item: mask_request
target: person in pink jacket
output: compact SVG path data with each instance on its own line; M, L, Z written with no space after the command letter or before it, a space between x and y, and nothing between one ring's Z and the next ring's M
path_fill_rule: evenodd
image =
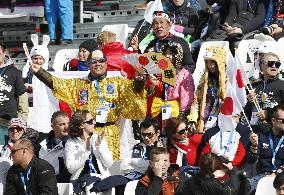
M193 78L190 72L182 65L182 61L183 51L181 45L177 43L173 42L169 42L169 43L165 45L161 48L161 51L167 58L171 59L172 62L177 71L176 84L175 86L171 86L162 82L158 77L151 77L146 84L146 88L148 92L148 97L147 104L148 110L147 115L153 114L151 109L153 108L152 104L155 104L155 101L153 102L154 97L158 97L166 101L177 101L178 103L179 116L183 117L185 118L189 113L194 96L194 92L195 88Z

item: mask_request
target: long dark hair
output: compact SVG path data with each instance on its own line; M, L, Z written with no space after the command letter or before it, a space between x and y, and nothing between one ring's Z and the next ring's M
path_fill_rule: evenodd
M81 126L84 122L86 119L87 114L90 113L89 111L85 110L80 110L76 112L75 112L72 117L70 123L70 136L73 137L81 137L83 134L83 128Z

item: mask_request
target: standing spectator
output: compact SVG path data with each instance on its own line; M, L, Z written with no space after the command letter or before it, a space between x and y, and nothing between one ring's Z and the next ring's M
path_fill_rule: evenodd
M248 97L248 101L245 108L245 111L251 120L251 125L259 125L260 131L265 132L270 128L266 125L271 123L272 109L274 106L284 104L284 81L279 79L279 68L281 64L279 56L274 53L269 52L269 53L260 54L259 61L259 66L262 73L260 76L259 80L252 84L253 90L249 92ZM258 101L261 111L258 112L253 101Z
M61 44L71 44L73 39L73 0L45 0L45 6L46 14L48 25L48 29L49 35L51 39L51 43L55 45L56 33L56 28L57 22L60 22L61 30L62 31L61 38Z
M103 114L97 117L95 131L99 132L104 131L106 132L108 145L111 150L114 159L118 160L120 156L119 135L119 129L115 122L122 116L129 119L140 119L145 117L146 113L146 102L143 89L145 81L144 76L137 73L133 81L122 77L115 77L107 78L107 67L106 60L103 54L100 50L95 50L93 52L88 65L90 70L89 76L81 78L64 79L53 76L36 64L32 64L31 68L36 76L50 88L53 89L54 96L58 99L67 102L74 111L87 109L91 111L93 116L97 116L97 112Z
M61 111L54 112L51 118L51 124L52 130L47 134L47 138L43 140L40 144L41 147L39 153L39 158L43 159L47 161L54 167L57 179L57 182L64 183L68 183L70 179L70 175L65 166L64 159L64 150L65 144L69 138L68 134L69 128L69 119L66 113Z
M91 40L86 40L79 45L78 58L74 59L71 60L64 65L63 70L66 71L87 71L88 69L88 61L91 56L92 52L98 48L98 44L97 43L94 39L89 39Z
M110 152L105 138L106 134L104 130L100 135L96 133L92 135L94 127L95 122L91 113L85 110L81 110L74 113L71 119L70 124L70 134L71 138L66 142L64 154L66 167L71 174L71 180L77 179L87 174L95 174L99 175L104 178L110 176L108 169L113 163L113 160Z
M187 42L184 39L171 34L170 32L171 26L172 28L172 23L169 16L165 13L162 11L155 11L153 15L153 20L152 27L155 35L155 39L149 43L144 52L146 53L149 52L161 52L161 47L169 42L175 42L175 43L180 45L183 51L182 58L181 57L182 65L188 69L190 73L193 73L195 69L195 65L191 55L189 46ZM134 36L131 41L130 44L134 51L138 51L138 37Z
M5 195L33 194L58 195L58 192L54 168L46 161L35 157L34 153L34 149L33 145L30 140L24 139L19 139L14 145L11 151L11 155L13 159L13 166L9 169L6 180L6 186L4 194Z
M121 159L120 169L122 173L124 173L126 177L132 180L139 179L145 172L149 166L150 154L151 150L158 144L160 133L160 128L159 124L157 120L151 117L147 117L141 122L140 126L142 141L142 143L135 144L128 156L123 159Z
M178 166L174 164L170 166L170 156L166 148L161 147L157 147L152 150L150 154L150 165L144 176L140 179L138 183L135 191L135 195L160 194L166 194L173 195L178 187L183 178L181 178L180 172Z
M18 101L23 109L27 108L27 97L25 92L26 88L22 79L21 72L13 66L5 63L5 47L1 42L0 44L0 99L0 145L4 145L4 136L7 132L7 126L10 119L18 117L18 107L17 109ZM23 99L20 98L23 97Z
M167 120L166 121L165 126L165 130L168 137L168 140L167 145L170 155L170 163L177 164L181 167L182 166L189 166L187 165L193 166L196 164L197 160L196 158L198 145L200 144L202 138L202 134L198 134L192 135L188 138L190 129L188 123L186 119L176 118L174 117Z
M267 132L263 134L262 133L256 134L251 132L250 139L250 149L247 155L247 163L252 164L257 163L257 176L250 179L251 187L252 185L252 190L255 190L258 182L261 178L267 175L274 175L278 172L282 172L284 169L284 147L282 147L284 142L284 105L278 105L273 108L273 113L271 121L272 121L272 128Z
M226 84L226 51L222 47L216 46L212 46L207 49L204 58L205 65L205 69L198 86L196 92L196 97L194 102L191 108L191 112L189 116L189 121L196 123L196 128L198 132L202 132L209 128L215 127L217 124L217 120L221 103L223 102L226 96L226 92L225 88Z

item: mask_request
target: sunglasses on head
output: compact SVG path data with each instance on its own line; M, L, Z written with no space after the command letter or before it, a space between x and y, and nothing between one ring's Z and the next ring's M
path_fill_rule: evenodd
M276 68L279 68L281 66L281 62L277 61L268 61L267 64L268 67L273 67L274 64Z
M10 129L9 127L9 132L14 133L15 131L20 132L22 132L24 130L20 127L11 127Z
M106 59L105 58L101 58L99 59L91 59L89 62L89 64L104 63L106 62Z
M176 134L182 135L187 131L189 130L187 128L183 128L185 129L182 129L176 132Z
M154 135L156 133L141 133L142 138L144 138L148 137L150 140Z
M90 119L90 120L83 122L88 124L90 125L93 125L94 123L94 119Z

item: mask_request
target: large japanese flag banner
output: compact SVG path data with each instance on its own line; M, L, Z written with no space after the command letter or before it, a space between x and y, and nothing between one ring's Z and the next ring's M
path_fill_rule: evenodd
M51 125L50 120L52 115L55 111L59 110L59 103L57 99L53 96L52 91L51 89L50 89L43 83L34 76L32 84L33 84L33 107L30 107L29 112L28 120L27 121L28 127L34 128L36 130L40 132L48 133L51 129ZM89 73L89 71L68 71L64 72L49 72L54 76L55 76L68 79L69 78L81 78L86 77ZM120 71L111 71L107 73L107 77L120 76Z

